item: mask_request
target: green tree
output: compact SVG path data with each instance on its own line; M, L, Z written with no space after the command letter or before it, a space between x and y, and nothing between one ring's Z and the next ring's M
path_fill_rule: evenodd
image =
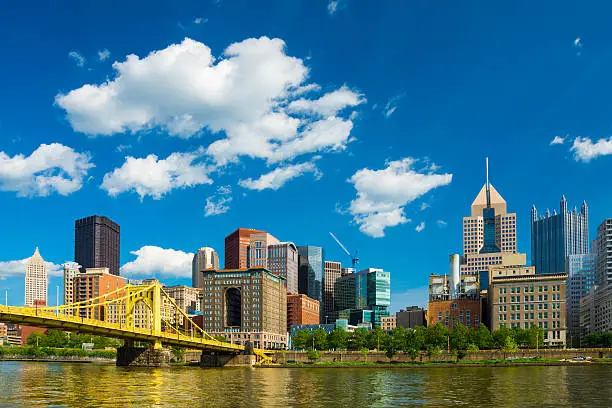
M399 351L405 349L405 336L404 329L401 327L392 330L384 339L383 348L387 357L391 361L394 355Z
M448 337L449 333L447 327L441 324L442 323L438 323L427 327L425 333L425 343L428 348L436 348L440 350L447 347Z
M486 326L481 324L478 328L471 331L470 334L470 342L472 343L480 349L488 349L492 348L493 341L491 332L489 330Z
M181 347L173 346L171 348L171 352L173 356L174 361L178 362L182 362L184 358L185 349Z
M229 343L229 341L227 337L222 335L218 335L214 336L214 339L218 341Z
M40 347L47 347L48 343L48 338L43 333L37 332L33 332L26 340L26 344L28 345Z
M419 326L414 329L409 329L405 330L404 334L405 344L405 350L412 360L415 360L418 355L419 351L424 348L425 342L425 327Z
M524 330L525 334L525 346L531 348L543 347L544 341L544 330L532 324L532 326L528 329Z
M347 344L348 334L343 327L338 327L330 332L327 338L327 345L329 349L338 350L347 349Z
M327 332L322 328L317 328L313 333L313 345L316 350L326 350L327 348Z
M367 341L369 334L368 330L364 328L358 328L352 333L351 333L348 339L348 345L349 349L354 350L359 350L365 347L367 347L368 343Z
M505 354L514 353L519 350L515 340L510 336L509 336L505 338L504 343L501 349L504 353Z
M380 326L376 326L374 330L369 333L368 338L368 345L369 349L381 350L386 336L386 333L382 330Z
M46 333L47 340L46 343L47 347L61 348L68 347L70 344L68 335L63 331L56 329L49 329Z
M363 358L364 362L367 362L367 356L369 352L369 350L365 347L361 349L360 352Z
M478 352L479 350L478 346L477 345L473 343L469 343L467 348L467 352Z
M319 351L315 349L312 349L308 351L307 355L309 360L311 360L313 363L321 358L321 355Z
M493 345L498 349L502 349L506 343L506 339L508 338L512 338L513 333L509 328L503 327L496 330L492 332Z
M453 329L450 334L450 341L451 347L455 350L463 352L466 351L469 343L471 331L468 327L458 322Z
M307 330L299 330L294 335L292 340L293 348L296 349L306 349L312 346L312 333Z

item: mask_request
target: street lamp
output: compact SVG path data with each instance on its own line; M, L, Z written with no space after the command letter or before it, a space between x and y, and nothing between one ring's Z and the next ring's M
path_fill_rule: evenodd
M5 306L8 306L8 288L5 288Z
M60 315L59 314L59 285L56 285L56 316Z

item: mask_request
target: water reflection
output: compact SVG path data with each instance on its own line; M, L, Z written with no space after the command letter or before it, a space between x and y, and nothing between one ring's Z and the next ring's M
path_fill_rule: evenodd
M160 369L126 368L107 365L77 364L0 362L0 406L35 407L51 406L70 407L187 407L282 407L293 406L353 408L362 407L426 406L433 407L467 406L474 407L573 407L612 406L612 388L608 385L612 375L612 366L433 368L385 369L351 368L271 369L230 368L222 369L203 369L187 367Z

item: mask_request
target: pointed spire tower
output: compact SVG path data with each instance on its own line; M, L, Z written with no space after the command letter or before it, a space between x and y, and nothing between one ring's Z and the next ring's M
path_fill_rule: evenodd
M26 263L25 288L25 305L32 307L38 305L47 305L47 274L45 262L40 253L37 246L34 253Z

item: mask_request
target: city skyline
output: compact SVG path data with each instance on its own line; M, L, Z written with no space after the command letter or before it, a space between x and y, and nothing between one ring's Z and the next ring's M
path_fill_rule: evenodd
M461 220L482 183L483 157L491 157L491 179L517 215L517 251L531 257L529 234L531 205L543 212L562 195L589 202L590 237L612 207L612 196L595 181L610 170L607 77L598 67L612 62L605 49L610 27L592 19L602 11L556 4L557 13L551 17L545 7L519 6L502 16L491 4L482 3L469 24L450 13L435 13L434 26L422 25L430 11L407 4L346 5L330 15L324 1L316 5L270 3L239 14L242 5L229 2L218 5L187 2L180 10L167 10L158 4L149 4L151 18L128 24L102 5L88 4L77 9L43 6L37 15L29 17L18 3L0 16L0 25L14 34L1 40L9 58L21 62L0 67L7 94L18 95L0 114L0 185L4 228L11 234L0 249L0 289L8 288L9 303L22 305L24 262L38 245L48 263L50 303L62 278L61 263L73 260L73 221L92 214L105 215L121 225L122 275L138 278L153 275L170 284L189 284L193 254L205 245L223 255L223 237L239 226L258 228L297 245L323 246L327 258L350 267L350 260L327 234L332 230L353 253L357 249L362 260L358 269L380 267L393 273L391 311L426 302L428 274L445 272L448 254L461 252ZM168 105L148 94L143 100L127 94L118 103L137 103L124 110L111 106L101 112L82 104L82 87L89 85L101 92L103 81L130 80L130 54L162 76L142 80L173 85L170 97L194 84L172 81L158 72L150 53L169 59L170 49L209 53L217 59L206 64L214 74L218 60L240 66L243 50L258 46L268 61L293 62L297 71L278 69L296 89L283 103L284 118L265 116L270 122L257 122L263 115L239 93L227 92L232 98L181 107ZM336 130L318 146L279 143L279 149L270 147L269 133L254 149L249 130L266 131L265 124L291 127L295 120L314 131L325 124ZM264 101L283 93L284 87L248 75L245 87L261 84ZM117 112L165 112L139 121ZM152 168L160 178L145 180L134 176ZM180 61L189 73L197 73L197 61ZM129 4L123 15L136 15L141 5ZM370 47L373 38L386 38L385 47ZM63 28L49 37L50 21ZM522 20L524 32L514 32L515 19ZM490 21L497 21L499 29L490 32ZM18 48L9 38L23 38ZM244 129L236 125L236 120L250 124ZM583 40L579 51L574 43L577 37ZM503 81L495 68L503 66ZM417 23L405 24L406 15ZM307 136L300 126L299 137Z

